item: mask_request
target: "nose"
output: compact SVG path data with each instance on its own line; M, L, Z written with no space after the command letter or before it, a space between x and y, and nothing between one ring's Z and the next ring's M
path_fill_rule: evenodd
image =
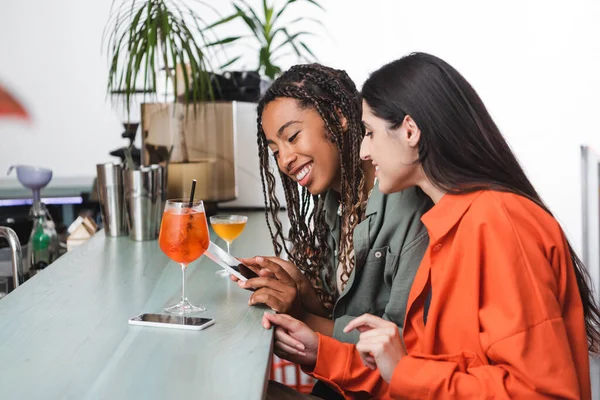
M366 135L363 139L361 143L360 152L360 158L363 160L371 160L370 153L367 142L367 138Z
M279 150L279 168L283 171L287 173L291 170L294 162L296 161L297 157L294 151L286 146L282 146Z

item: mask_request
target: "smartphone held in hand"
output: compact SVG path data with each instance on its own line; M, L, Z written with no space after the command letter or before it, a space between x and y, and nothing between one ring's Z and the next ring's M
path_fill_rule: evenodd
M237 259L229 254L211 241L209 244L208 248L204 254L222 268L228 271L242 281L245 281L252 278L259 277L256 273L242 263Z

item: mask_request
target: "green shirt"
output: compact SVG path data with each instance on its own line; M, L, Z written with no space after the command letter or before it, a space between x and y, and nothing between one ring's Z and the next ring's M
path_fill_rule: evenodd
M333 311L334 326L333 337L343 342L356 343L359 336L358 332L344 333L343 330L349 321L365 313L369 313L394 322L401 328L403 324L408 297L413 280L429 242L427 231L419 218L432 206L431 200L419 189L415 187L388 195L381 193L376 185L368 201L364 220L358 224L354 231L355 268L350 275L346 286L336 302ZM339 194L331 189L324 197L325 219L330 229L329 244L332 254L331 265L334 270L338 267L337 250L339 246L341 222L337 212L339 205Z

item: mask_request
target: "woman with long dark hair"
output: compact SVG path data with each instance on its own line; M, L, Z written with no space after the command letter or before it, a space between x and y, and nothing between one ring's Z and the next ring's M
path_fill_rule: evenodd
M586 269L573 250L560 226L536 192L475 90L452 66L432 55L415 53L384 66L369 77L363 88L363 121L367 131L361 147L361 157L376 166L381 192L389 193L415 186L421 188L436 204L422 218L430 237L430 243L411 288L402 337L386 320L367 314L349 322L346 331L358 330L362 334L356 346L341 343L313 332L299 321L284 315L264 315L264 326L277 325L275 351L283 357L304 365L316 376L330 383L350 398L357 393L366 392L378 397L406 398L591 398L588 351L597 352L599 348L599 310L593 299ZM300 352L291 347L301 343L304 351Z

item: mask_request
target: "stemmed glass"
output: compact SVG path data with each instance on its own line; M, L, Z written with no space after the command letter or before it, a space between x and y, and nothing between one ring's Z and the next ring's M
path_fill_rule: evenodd
M239 215L216 215L210 217L210 221L215 233L227 243L227 251L230 255L230 247L232 243L243 231L247 222L247 217ZM217 275L226 277L230 273L226 270L223 269L216 272Z
M185 295L185 274L188 264L198 259L204 254L208 247L210 238L203 201L191 201L183 199L175 199L167 200L162 219L159 237L159 245L162 251L172 260L180 264L182 272L182 290L181 301L164 309L167 313L182 314L205 311L205 307L192 305Z

